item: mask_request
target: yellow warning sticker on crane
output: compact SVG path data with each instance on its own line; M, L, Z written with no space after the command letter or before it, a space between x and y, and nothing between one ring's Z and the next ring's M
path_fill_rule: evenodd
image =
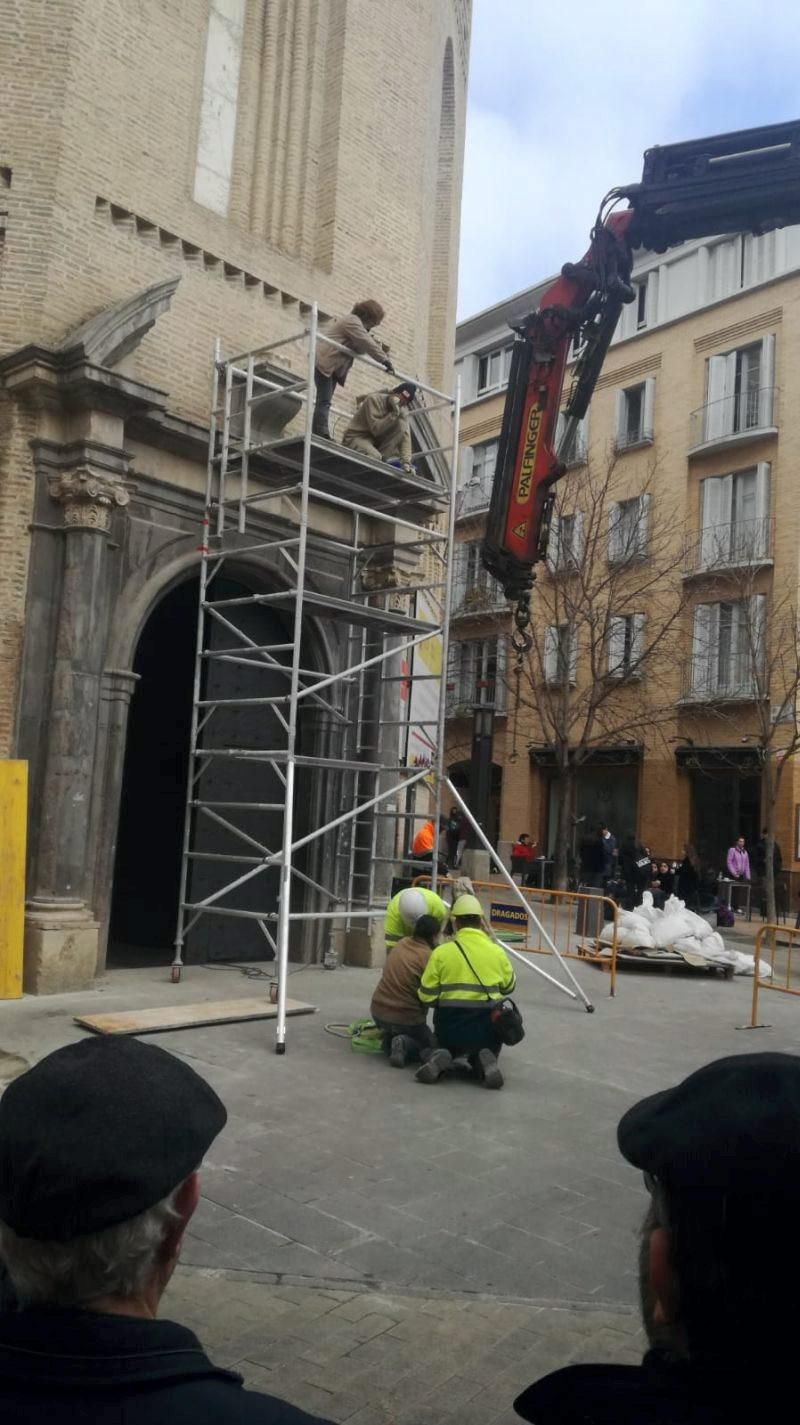
M527 521L523 521L512 528L512 534L519 539L524 539L527 532Z

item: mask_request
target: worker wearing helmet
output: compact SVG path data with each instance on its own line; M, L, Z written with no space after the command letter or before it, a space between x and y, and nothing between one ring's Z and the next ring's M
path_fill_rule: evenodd
M408 887L394 896L386 908L385 923L385 938L387 954L396 942L412 933L420 917L427 914L433 916L440 928L446 923L450 910L446 903L432 890L422 887Z
M487 1088L498 1089L503 1086L503 1076L497 1063L502 1041L492 1017L505 997L513 992L517 980L506 952L484 931L481 903L474 895L460 895L451 908L455 931L453 938L434 949L421 978L418 994L423 1004L434 1007L434 1033L440 1047L417 1072L416 1077L422 1083L435 1083L443 1071L452 1068L453 1057L467 1056L475 1075Z
M439 937L439 922L432 916L425 914L418 919L412 933L398 941L385 963L381 978L373 994L370 1009L371 1017L382 1033L384 1051L393 1067L402 1068L408 1061L425 1061L437 1044L427 1024L427 1008L421 1004L418 993L421 976Z

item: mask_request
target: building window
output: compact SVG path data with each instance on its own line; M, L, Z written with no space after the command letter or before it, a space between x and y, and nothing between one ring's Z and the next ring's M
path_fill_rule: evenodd
M655 389L655 378L648 378L636 385L617 391L615 431L615 448L620 451L644 444L653 443L653 429Z
M560 461L569 469L586 463L588 456L588 413L579 421L571 423L568 431L567 426L567 416L562 410L558 415L555 440L556 453Z
M706 371L706 404L704 408L702 440L709 441L771 426L773 422L774 402L774 336L770 335L757 343L709 358Z
M475 614L502 606L503 596L499 585L483 566L481 557L482 541L459 542L455 547L452 610L453 616Z
M477 394L481 395L500 388L507 383L510 369L513 344L508 345L483 353L478 358Z
M644 614L630 614L611 617L609 621L608 652L608 676L618 680L640 677L643 652Z
M544 679L546 684L553 685L576 684L577 641L574 628L567 622L557 625L550 625L545 628L544 659Z
M636 300L636 325L638 331L647 326L647 281L645 280L635 284Z
M743 599L697 605L694 612L690 689L692 696L699 698L753 698L759 696L763 673L766 608L766 595L758 594Z
M498 451L498 439L466 447L462 453L463 471L462 500L460 510L461 515L474 513L489 507Z
M609 541L608 558L610 563L621 563L646 557L648 544L649 506L649 493L629 499L612 503L609 509Z
M552 514L548 539L547 562L553 572L574 571L581 563L583 556L583 514L579 512L568 514Z
M193 194L195 201L224 216L228 210L233 164L244 19L246 0L211 0L210 4L198 134Z
M750 469L732 474L704 479L701 483L701 515L700 568L707 569L760 562L768 558L770 545L770 464L763 462Z
M493 706L498 714L505 712L506 702L505 669L505 640L501 636L487 639L456 641L450 647L447 689L447 705L450 715L467 715L477 706Z

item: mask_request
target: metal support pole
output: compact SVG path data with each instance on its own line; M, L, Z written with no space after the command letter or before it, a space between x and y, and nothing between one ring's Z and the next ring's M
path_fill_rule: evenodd
M452 446L447 534L445 548L446 566L442 634L442 661L437 714L438 719L435 767L434 838L432 861L432 887L435 892L437 887L440 832L439 822L441 814L441 787L444 779L445 733L448 669L449 661L449 640L454 568L456 497L458 485L461 400L461 380L458 376L456 383L453 416Z
M442 779L472 827L480 843L489 854L497 870L549 946L564 971L569 978L588 1012L594 1012L594 1006L590 1001L564 958L514 881L478 824L461 796L448 777ZM541 972L540 968L531 962L530 968ZM561 985L562 992L570 993L565 986Z
M290 702L287 737L286 800L283 827L282 859L280 865L277 942L278 996L275 1051L279 1056L285 1053L289 933L291 906L293 824L295 784L295 760L305 584L312 440L313 401L318 320L318 307L313 303L308 335L306 422L304 435L302 481L299 516L299 539L297 557L297 582L295 596L292 666L290 686Z
M187 895L192 818L194 811L195 768L200 716L199 707L203 662L203 649L205 630L205 593L209 554L210 523L217 424L216 414L219 389L220 340L215 341L213 366L207 470L200 569L200 585L197 616L191 723L190 728L189 771L187 777L176 934L171 972L171 983L180 982L183 959L183 950L186 932L185 906ZM226 374L226 400L223 421L227 421L229 414Z

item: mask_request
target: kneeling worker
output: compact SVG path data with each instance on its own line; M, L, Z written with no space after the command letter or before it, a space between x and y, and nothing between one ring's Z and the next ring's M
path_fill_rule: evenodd
M422 1006L418 994L420 979L438 939L440 925L433 916L426 914L418 918L412 934L398 941L386 961L381 978L372 997L370 1012L373 1020L383 1034L384 1048L393 1067L402 1068L410 1060L425 1058L435 1047L435 1040L427 1024L427 1009Z
M434 1006L434 1033L441 1049L417 1072L416 1079L427 1084L436 1082L444 1068L452 1067L452 1057L467 1056L475 1074L489 1089L500 1089L503 1084L503 1076L497 1061L503 1042L492 1018L505 996L513 992L516 982L514 971L506 953L483 929L481 904L473 894L457 897L452 909L455 932L452 939L440 945L433 951L421 979L419 997L423 1004Z
M407 887L392 898L387 906L385 916L385 940L387 954L396 943L413 932L419 919L426 914L435 918L439 931L444 926L450 913L450 907L432 890L422 887Z
M409 382L400 385L390 392L381 391L359 398L356 410L343 435L343 445L379 461L389 461L410 467L412 451L407 409L413 402L417 386Z

